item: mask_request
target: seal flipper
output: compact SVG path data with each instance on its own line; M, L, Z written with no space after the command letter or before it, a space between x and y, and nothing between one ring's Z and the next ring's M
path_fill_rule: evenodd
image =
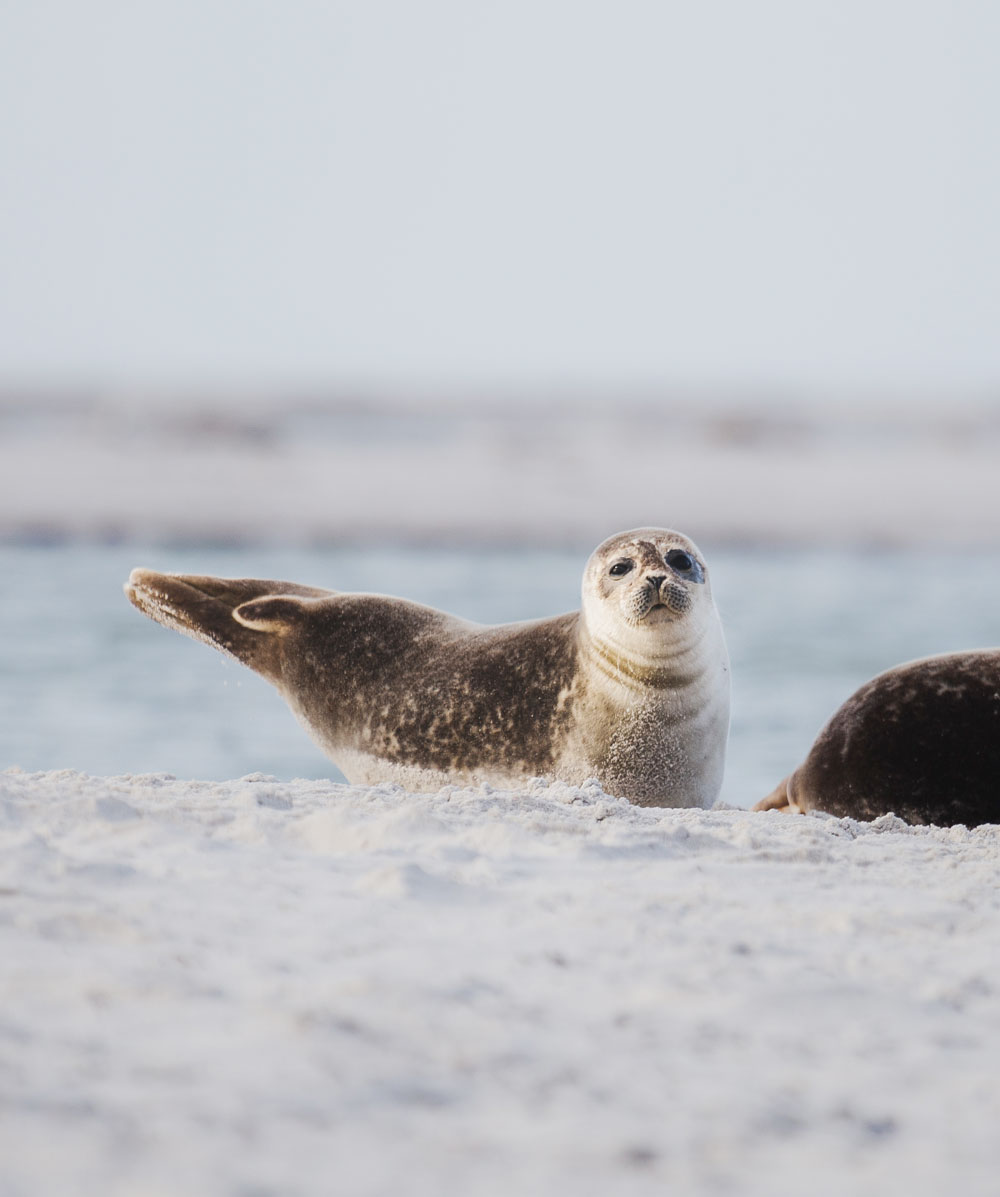
M787 813L803 813L802 808L795 802L790 793L790 784L792 780L792 774L782 781L770 795L756 803L750 810L757 811L778 810Z
M289 630L297 621L309 604L309 599L298 596L276 595L269 593L265 596L242 604L233 611L233 618L245 627L253 630L279 633ZM323 597L330 597L329 593L324 593Z
M152 619L230 655L271 681L277 681L280 674L279 644L271 633L281 630L276 603L297 606L304 600L332 597L335 592L274 580L238 579L160 573L146 569L134 569L124 588L127 597L141 611ZM244 607L270 610L271 619L241 618L236 609Z

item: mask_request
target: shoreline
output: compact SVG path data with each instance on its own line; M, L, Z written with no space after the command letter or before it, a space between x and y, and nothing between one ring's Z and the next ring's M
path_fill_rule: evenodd
M988 406L941 412L843 409L719 408L565 405L539 414L521 407L403 409L399 404L233 407L209 403L197 409L122 408L109 404L19 407L0 406L0 543L168 541L192 544L269 543L324 546L359 543L470 547L589 547L620 529L651 524L676 527L706 544L752 547L903 547L941 540L953 547L1000 547L1000 412Z

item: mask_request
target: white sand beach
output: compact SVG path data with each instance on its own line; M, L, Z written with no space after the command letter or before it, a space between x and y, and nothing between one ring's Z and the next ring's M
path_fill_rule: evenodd
M534 783L518 794L450 789L433 796L254 776L226 783L12 771L0 773L0 1160L3 1197L49 1194L352 1194L760 1194L988 1194L996 1191L1000 1113L1000 900L998 894L999 827L911 828L889 815L873 823L733 811L637 809L598 790Z

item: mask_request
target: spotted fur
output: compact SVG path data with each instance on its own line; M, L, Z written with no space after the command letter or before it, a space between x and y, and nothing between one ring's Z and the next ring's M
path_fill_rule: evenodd
M406 600L376 595L340 594L281 582L206 578L134 570L125 592L150 617L235 656L276 685L312 736L353 782L397 781L414 789L436 789L448 781L512 786L545 774L577 784L595 776L608 791L649 805L709 805L721 784L729 711L728 659L703 560L695 545L675 531L642 529L611 538L593 552L584 574L582 611L527 623L482 627ZM666 563L670 551L684 569Z

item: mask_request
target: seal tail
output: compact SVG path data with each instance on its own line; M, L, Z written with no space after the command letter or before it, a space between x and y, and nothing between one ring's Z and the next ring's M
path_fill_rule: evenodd
M283 608L298 605L296 600L329 598L334 592L281 581L172 574L139 568L133 570L124 588L126 596L143 613L158 622L226 653L274 682L280 675L279 641L272 633L281 630Z

